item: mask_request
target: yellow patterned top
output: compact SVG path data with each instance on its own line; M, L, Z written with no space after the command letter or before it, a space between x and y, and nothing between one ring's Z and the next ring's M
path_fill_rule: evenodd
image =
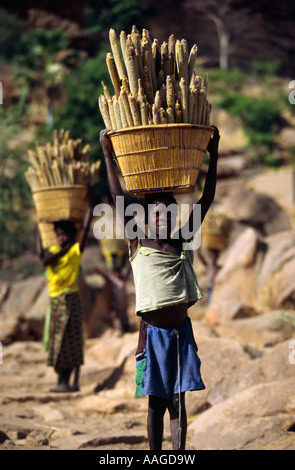
M70 293L78 291L78 281L80 273L81 253L79 243L75 243L67 252L67 253L58 259L55 264L49 265L46 269L46 276L48 280L48 292L50 297L56 297L66 292ZM48 250L53 254L57 253L60 249L58 246L53 246Z

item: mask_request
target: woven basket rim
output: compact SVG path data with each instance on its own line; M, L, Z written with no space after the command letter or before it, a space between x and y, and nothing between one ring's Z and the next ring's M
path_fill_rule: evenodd
M38 192L50 191L67 189L82 189L82 188L86 189L89 187L85 185L63 185L61 186L48 186L32 191L33 194L40 193Z
M108 136L124 134L130 132L134 131L158 129L188 128L195 129L193 128L207 130L213 132L215 127L198 124L182 123L175 124L177 123L173 123L171 124L167 124L147 125L127 127L119 129L113 130L108 131L107 134Z

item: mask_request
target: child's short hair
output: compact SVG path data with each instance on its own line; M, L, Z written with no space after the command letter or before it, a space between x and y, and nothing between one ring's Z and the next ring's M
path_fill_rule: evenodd
M77 229L73 221L63 220L62 221L58 221L54 222L54 230L56 233L59 229L60 230L66 234L70 239L74 239L77 233Z

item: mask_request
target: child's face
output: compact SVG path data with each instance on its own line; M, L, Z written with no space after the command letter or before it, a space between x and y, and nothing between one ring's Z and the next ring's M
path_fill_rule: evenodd
M171 210L167 210L168 204L164 201L154 201L149 209L148 216L148 222L150 231L152 236L156 236L161 239L166 239L170 236L172 231L175 226L176 221L173 213L171 217Z
M69 237L67 233L60 229L57 229L56 232L56 236L58 244L62 249L69 241Z

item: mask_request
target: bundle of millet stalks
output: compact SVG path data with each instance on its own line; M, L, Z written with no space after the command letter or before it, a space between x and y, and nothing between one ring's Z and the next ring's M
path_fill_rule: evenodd
M195 73L195 65L198 49L195 43L189 51L186 39L176 40L173 34L169 37L168 42L159 43L157 39L151 40L149 30L143 29L141 36L135 25L129 35L122 31L118 40L115 29L110 29L109 37L112 53L108 53L106 57L107 65L114 91L114 96L102 81L103 94L99 96L98 103L101 114L107 129L114 130L126 127L179 123L200 124L210 126L211 103L207 100L208 86L208 74L206 73L203 79Z
M96 184L101 163L100 161L89 163L90 149L89 143L82 147L82 139L71 139L68 132L61 129L58 135L57 129L53 131L53 141L43 146L36 142L36 150L28 150L29 161L31 165L26 172L25 175L30 187L33 192L39 189L47 187L79 185L92 186Z

